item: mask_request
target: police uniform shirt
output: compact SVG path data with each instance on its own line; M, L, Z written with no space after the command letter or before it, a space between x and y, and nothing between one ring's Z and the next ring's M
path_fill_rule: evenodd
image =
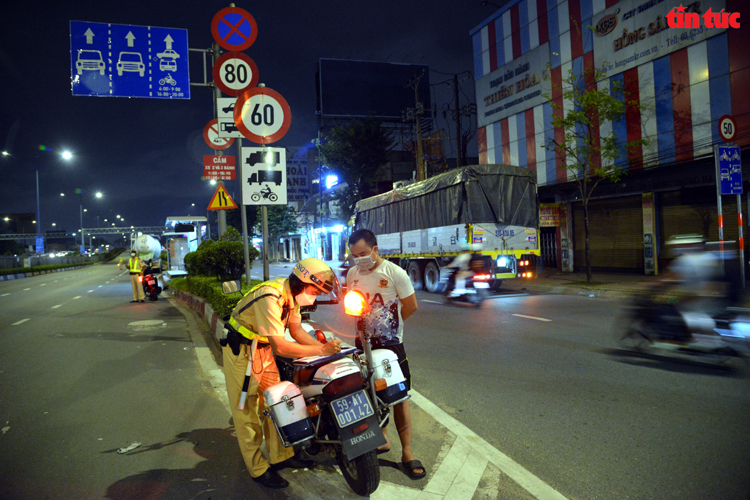
M403 320L401 316L402 305L400 300L415 294L411 281L405 271L390 261L385 260L373 270L361 272L358 266L351 267L347 274L347 288L363 292L370 305L371 313L364 317L366 331L372 335L375 340L383 345L395 345L403 342Z
M283 337L286 327L292 323L300 324L302 320L299 307L294 301L292 294L285 282L285 278L277 278L273 281L283 286L283 291L271 286L262 286L252 293L248 293L238 304L239 309L250 301L267 294L272 294L258 300L251 306L240 313L237 319L243 326L263 337L276 336ZM282 316L285 310L284 305L289 308L286 316L282 321Z

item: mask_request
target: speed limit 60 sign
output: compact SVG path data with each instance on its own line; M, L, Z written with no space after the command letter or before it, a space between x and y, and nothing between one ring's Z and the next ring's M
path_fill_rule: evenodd
M214 83L226 94L232 96L239 96L244 90L257 86L259 75L257 66L251 58L244 54L239 52L228 52L219 57L214 66L212 71Z
M240 132L248 139L259 144L270 144L278 141L288 132L291 122L291 112L288 103L278 92L266 87L258 87L245 91L240 95L234 108L234 120Z

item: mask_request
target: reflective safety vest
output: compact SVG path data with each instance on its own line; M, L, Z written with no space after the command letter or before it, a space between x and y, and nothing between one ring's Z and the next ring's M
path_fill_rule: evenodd
M141 270L139 266L138 265L139 259L138 257L132 258L132 256L129 260L130 273L131 272L140 272Z
M254 304L254 303L262 298L269 296L280 298L276 294L270 293L259 295L259 296L250 301L237 311L233 311L228 322L234 329L242 335L250 340L256 339L260 342L268 343L268 337L259 335L244 326L237 320L235 316L239 316L242 312ZM271 287L281 292L282 296L284 295L284 289L283 284L273 281L267 281L254 286L245 296L252 294L262 287ZM288 308L284 307L285 312L281 318L283 321L289 312Z

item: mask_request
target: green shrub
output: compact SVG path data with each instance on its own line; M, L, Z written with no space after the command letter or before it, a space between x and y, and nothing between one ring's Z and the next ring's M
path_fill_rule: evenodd
M245 272L244 250L240 235L237 230L229 226L219 241L206 240L201 243L197 250L186 255L184 261L186 270L190 277L204 276L217 278L219 282L240 279ZM250 264L259 256L259 252L253 247L249 247Z
M222 316L229 315L244 294L254 285L261 282L260 280L253 280L250 286L243 284L242 293L224 294L222 288L221 281L215 278L198 276L194 277L189 276L186 278L177 278L169 281L169 286L175 289L188 292L199 297L206 299L216 313Z
M50 270L84 266L93 265L95 262L84 262L86 263L70 264L66 264L46 265L42 266L18 268L8 269L4 269L0 270L0 275L20 274L33 273L37 273Z

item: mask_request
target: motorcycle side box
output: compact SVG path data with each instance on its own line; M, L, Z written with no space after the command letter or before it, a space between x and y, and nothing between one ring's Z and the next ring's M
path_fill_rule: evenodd
M265 405L271 413L285 441L289 443L295 443L313 436L314 430L308 415L305 402L298 387L291 382L283 381L268 388L264 392Z
M385 379L387 384L386 388L376 393L379 398L387 404L395 403L407 397L408 393L406 386L405 379L400 367L397 356L395 353L387 349L376 349L372 351L372 356L374 367L374 380Z

